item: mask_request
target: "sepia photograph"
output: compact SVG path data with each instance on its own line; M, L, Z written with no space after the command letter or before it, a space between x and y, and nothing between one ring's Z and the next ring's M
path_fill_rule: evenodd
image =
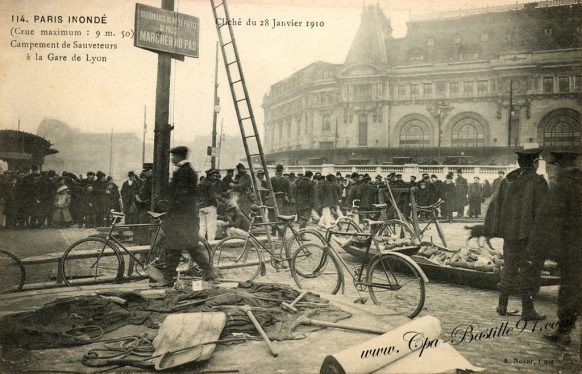
M576 319L582 311L582 0L118 0L0 0L0 211L0 373L301 373L342 374L395 373L578 373L582 371L582 330Z

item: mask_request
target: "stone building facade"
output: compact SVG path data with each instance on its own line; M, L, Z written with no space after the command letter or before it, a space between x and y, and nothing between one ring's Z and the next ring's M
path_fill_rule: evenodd
M465 156L480 164L501 165L510 160L510 151L534 144L541 146L582 147L582 2L562 0L530 3L421 17L409 21L406 37L393 38L390 20L377 5L367 5L362 12L360 26L343 65L316 61L273 85L263 101L265 117L263 138L268 160L288 164L371 164L390 163L401 157L410 162L433 164L446 162L452 156Z

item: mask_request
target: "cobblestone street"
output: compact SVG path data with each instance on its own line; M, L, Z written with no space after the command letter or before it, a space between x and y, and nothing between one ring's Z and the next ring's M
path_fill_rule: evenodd
M473 341L469 332L465 333L465 340L453 346L473 364L486 369L490 372L533 372L562 373L579 372L580 364L580 329L574 330L572 346L562 350L552 343L546 341L542 336L547 323L556 322L558 286L544 287L535 303L537 311L547 315L548 319L537 324L520 322L518 317L511 316L505 317L498 316L495 311L498 296L497 292L443 283L430 282L426 287L426 301L420 316L431 315L439 318L442 326L441 340L451 341L452 332L457 328L463 331L472 331ZM73 241L84 237L95 231L79 229L56 230L0 231L0 240L5 248L10 250L22 257L63 250ZM467 235L466 223L442 224L450 249L457 249L465 245ZM267 264L267 275L256 279L261 282L277 282L295 286L288 270L277 271ZM507 327L513 327L512 331L505 336L482 339L477 338L478 333L500 328L503 323L507 323ZM347 296L355 299L357 294L349 278L345 286ZM510 309L521 309L521 301L515 297L510 300ZM32 269L26 271L35 277L46 278L47 274L39 274L41 268ZM343 257L350 264L357 265L352 257L344 252ZM498 240L493 240L494 247L501 248L502 242ZM462 335L456 335L456 341L460 339Z

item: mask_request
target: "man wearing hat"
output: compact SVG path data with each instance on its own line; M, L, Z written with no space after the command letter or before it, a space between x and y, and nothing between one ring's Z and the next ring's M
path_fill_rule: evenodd
M457 177L455 181L457 201L457 217L463 217L464 215L465 207L468 203L468 197L467 199L468 191L468 181L463 177L461 169L457 169Z
M137 206L136 223L142 224L149 223L149 218L147 214L147 211L151 210L151 204L153 192L153 163L144 163L142 172L143 174L143 182L140 184L139 191L135 196L136 206ZM149 238L148 229L145 227L136 227L134 230L134 240L141 245L145 245L149 244Z
M493 194L495 194L499 188L500 185L505 175L505 172L501 170L498 173L498 177L495 179L494 180L492 184L492 190Z
M532 258L541 258L542 263L546 256L557 260L559 265L561 282L558 297L558 328L553 333L544 335L545 338L562 345L567 345L571 343L570 335L575 325L577 317L582 311L582 267L582 208L582 157L581 152L558 150L550 151L550 156L546 163L546 169L549 175L556 175L556 183L550 190L549 196L536 219L531 239L528 245L528 252Z
M222 185L224 198L230 198L229 193L232 189L234 185L234 169L227 169L226 174L226 175L222 180Z
M481 213L481 205L484 200L483 186L480 182L480 178L477 176L474 177L474 182L469 185L468 189L468 193L469 207L468 214L470 218L478 218Z
M188 148L180 146L171 149L171 161L177 168L173 175L169 185L169 192L168 211L163 220L164 237L161 246L165 251L165 263L163 267L164 280L154 284L154 286L171 286L176 272L176 268L179 262L182 250L189 251L192 260L204 271L205 280L214 280L217 275L209 261L204 247L199 244L199 219L197 203L197 185L198 177L186 159L188 152Z
M127 177L129 178L122 184L121 193L121 197L123 205L123 209L125 216L125 224L131 224L135 223L136 219L137 208L136 203L135 196L140 192L140 186L136 179L136 175L133 171L129 171Z
M305 172L305 176L299 178L296 184L297 188L297 215L300 222L300 228L305 228L310 217L311 211L313 209L315 200L315 188L313 183L311 180L313 173L309 170Z
M245 166L241 163L236 165L237 173L234 180L234 184L233 189L235 194L237 198L237 203L239 207L244 213L248 215L251 211L252 197L253 192L252 189L252 181L250 175L246 171Z
M543 258L533 257L526 251L527 245L533 233L532 228L549 191L548 185L544 178L536 173L541 149L531 149L517 152L519 168L509 174L502 182L487 211L484 227L484 237L499 237L504 239L503 251L504 255L504 265L501 277L499 303L497 307L497 313L506 316L509 296L517 292L522 296L522 320L542 320L546 317L537 313L534 308L533 297L538 293L541 283L541 272L544 262Z
M202 181L200 183L198 187L198 202L200 225L200 229L199 233L200 237L204 237L209 241L215 240L217 227L217 217L218 219L217 210L218 202L216 196L215 182L219 179L219 172L215 169L210 169L206 171L206 178Z
M441 214L443 218L447 219L449 223L453 223L453 212L457 211L456 204L457 200L456 195L456 189L453 180L454 176L452 172L446 176L445 181L441 187L441 198L445 201L441 206Z
M290 203L291 188L289 180L283 176L283 165L279 164L276 167L275 176L271 177L271 182L279 213L285 215L290 214L294 214L289 211L288 206L289 201Z

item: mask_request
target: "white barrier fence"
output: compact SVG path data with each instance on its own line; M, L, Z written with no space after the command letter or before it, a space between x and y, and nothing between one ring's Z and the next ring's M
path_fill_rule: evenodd
M503 166L481 165L419 165L415 164L393 165L342 165L324 164L322 165L299 165L285 166L284 171L288 173L292 172L296 174L301 173L305 173L308 169L314 173L320 172L323 175L340 173L344 175L356 172L361 174L368 173L374 179L376 175L380 175L384 178L391 173L402 174L404 180L408 181L412 175L420 179L422 174L437 175L442 181L449 172L453 172L456 179L456 174L457 170L462 170L463 175L466 179L471 180L477 175L482 181L487 180L491 182L498 177L498 172L503 170L506 174L509 172L516 169L516 165ZM269 175L273 175L275 171L275 165L269 165Z

